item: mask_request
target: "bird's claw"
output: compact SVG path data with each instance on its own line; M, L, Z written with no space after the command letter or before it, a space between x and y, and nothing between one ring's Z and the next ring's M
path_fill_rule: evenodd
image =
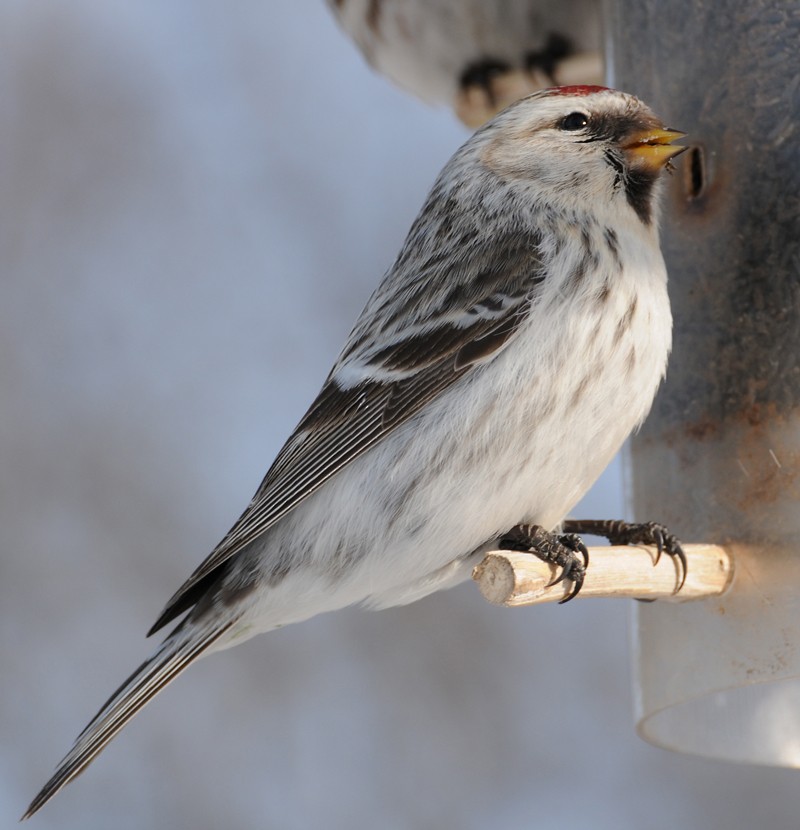
M550 588L568 579L573 583L571 589L558 603L562 604L574 598L581 591L589 561L589 551L579 535L574 533L559 534L550 532L537 525L517 525L502 538L499 544L500 549L522 551L532 553L545 562L561 569L559 574L545 587Z
M602 536L613 545L654 545L656 549L655 566L659 562L664 552L677 563L678 579L675 592L680 591L685 582L687 574L687 562L685 553L678 538L668 530L665 525L655 522L636 523L614 520L565 520L563 529L575 533L584 533Z
M535 51L528 52L525 59L526 67L529 72L541 71L551 83L556 83L555 73L559 62L573 53L574 49L569 39L557 33L550 33L542 49Z
M644 523L625 523L620 533L608 538L611 544L634 544L655 545L656 551L655 564L657 565L664 552L679 564L678 569L679 573L676 593L682 588L685 582L687 573L687 562L685 553L678 538L673 534L662 524L655 522L648 522Z
M470 64L463 70L459 80L462 89L467 89L471 87L476 87L482 90L493 107L497 105L497 93L495 89L495 83L497 78L511 71L511 67L506 61L491 59L486 59L481 61Z

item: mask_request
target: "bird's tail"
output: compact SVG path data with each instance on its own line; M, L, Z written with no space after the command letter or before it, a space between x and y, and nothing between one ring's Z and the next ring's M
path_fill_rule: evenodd
M198 630L196 624L180 625L162 644L157 651L134 672L109 699L78 737L69 753L62 760L54 774L33 800L22 818L27 819L35 813L63 787L84 771L120 730L151 700L186 668L221 638L236 620L230 620L224 626Z

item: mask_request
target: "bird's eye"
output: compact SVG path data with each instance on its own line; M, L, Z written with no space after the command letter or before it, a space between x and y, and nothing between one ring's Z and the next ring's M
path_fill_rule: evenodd
M587 125L589 120L587 115L581 112L573 112L564 117L559 124L560 129L567 131L576 131L582 129Z

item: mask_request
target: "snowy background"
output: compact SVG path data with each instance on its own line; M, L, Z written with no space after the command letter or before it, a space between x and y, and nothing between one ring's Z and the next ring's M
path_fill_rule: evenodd
M359 309L393 257L435 174L467 134L449 113L426 108L369 71L319 0L69 0L0 0L0 747L0 827L11 827L89 717L153 646L142 637L169 595L218 541L249 499L275 453L315 394ZM490 607L469 584L409 607L374 614L351 609L260 638L195 665L128 727L89 771L32 820L31 828L431 828L789 828L797 828L797 773L727 765L670 754L641 743L632 733L626 602L592 602L510 611ZM613 517L624 514L619 463L615 463L575 514Z

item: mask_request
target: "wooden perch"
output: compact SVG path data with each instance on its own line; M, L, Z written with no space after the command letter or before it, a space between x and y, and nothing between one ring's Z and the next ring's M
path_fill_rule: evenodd
M648 546L603 546L589 548L590 560L583 586L577 598L600 597L622 597L682 601L705 598L720 595L729 587L733 573L733 563L725 548L709 544L682 545L687 559L687 573L685 583L679 592L675 593L678 577L676 564L669 555L663 554L658 565L654 565L656 548ZM487 554L483 561L474 568L473 575L485 599L495 604L512 607L562 600L569 592L573 584L567 580L551 587L547 587L557 573L556 568L525 552L495 551Z

